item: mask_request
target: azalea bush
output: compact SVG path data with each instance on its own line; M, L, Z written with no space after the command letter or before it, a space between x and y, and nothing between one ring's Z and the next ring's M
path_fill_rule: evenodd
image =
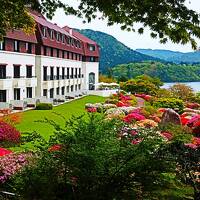
M85 199L144 199L147 197L152 197L152 199L157 199L162 197L161 193L154 193L154 191L167 189L168 192L174 190L169 185L169 181L162 176L163 173L172 173L176 174L176 161L170 151L174 145L177 146L182 140L174 138L173 134L160 132L157 127L144 127L136 128L131 125L120 120L113 119L107 120L100 114L90 113L86 116L69 119L66 123L64 128L52 121L46 120L46 123L50 123L55 129L55 134L51 136L48 142L41 140L41 142L37 142L36 149L37 156L34 160L33 164L27 165L9 180L9 189L19 195L22 200L29 199ZM176 191L180 189L174 182L173 186ZM192 140L185 140L188 144ZM169 197L174 199L173 195Z
M0 142L1 146L6 146L15 145L19 143L20 141L21 134L20 133L16 128L9 124L3 121L0 121Z

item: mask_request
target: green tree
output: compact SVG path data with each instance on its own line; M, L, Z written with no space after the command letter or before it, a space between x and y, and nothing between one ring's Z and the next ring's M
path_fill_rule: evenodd
M5 1L1 0L0 3L2 5L0 9L1 17L5 26L1 26L0 35L4 35L7 30L11 28L24 28L19 22L22 18L21 22L25 21L25 17L21 18L18 18L21 14L25 16L27 5L33 8L37 8L47 15L50 19L54 14L57 8L63 8L66 14L71 14L85 18L88 22L97 17L97 12L102 13L101 19L107 18L108 22L108 25L121 24L121 28L131 31L132 29L134 32L133 25L139 22L142 24L138 31L141 35L144 30L143 28L148 26L152 30L151 35L154 38L159 37L161 43L165 43L170 39L172 42L185 44L190 42L193 48L197 48L197 44L195 41L194 37L200 38L200 26L199 28L200 19L199 14L185 6L186 0L159 0L155 2L154 0L141 1L133 0L126 1L126 0L107 1L101 0L79 0L79 4L78 8L74 8L69 5L68 1L56 0L41 0L41 4L36 0L26 1L28 0L7 0ZM22 12L17 13L15 9L19 10L20 7ZM6 21L9 21L9 25L6 25ZM5 11L9 10L8 16ZM13 7L7 7L11 4Z

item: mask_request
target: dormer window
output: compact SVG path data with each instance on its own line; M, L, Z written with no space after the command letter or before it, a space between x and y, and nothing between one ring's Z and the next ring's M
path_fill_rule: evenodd
M69 46L70 43L70 38L68 37L66 37L66 41Z
M50 37L53 41L54 37L54 30L50 30Z
M77 41L77 44L78 48L82 48L81 47L80 41Z
M71 39L71 45L74 46L74 39Z
M95 51L95 45L89 45L89 50L91 51Z
M65 36L66 35L62 34L62 43L65 43Z
M60 33L58 31L56 35L56 40L59 41L60 41Z
M43 37L47 37L47 28L45 27L43 27L42 30Z

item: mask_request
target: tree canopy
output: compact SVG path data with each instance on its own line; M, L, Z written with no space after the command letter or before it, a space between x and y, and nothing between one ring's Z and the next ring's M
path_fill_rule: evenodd
M33 27L33 23L27 13L26 8L29 7L40 10L43 13L49 18L52 18L55 12L59 8L63 8L67 15L72 14L83 18L88 22L97 17L97 13L101 13L101 19L107 18L108 22L108 25L121 24L121 28L125 30L131 31L131 30L135 31L134 26L135 23L141 23L141 27L137 30L141 35L144 31L144 27L149 27L151 31L151 36L154 38L159 38L161 43L165 43L169 40L175 43L179 43L183 44L190 43L194 49L197 48L197 43L194 38L200 38L200 14L188 8L185 5L186 0L146 0L142 1L138 0L105 0L78 0L79 4L78 8L71 7L68 0L29 0L31 1L23 0L0 0L1 5L0 12L0 19L2 19L0 23L0 36L2 37L6 31L12 28L20 28L27 29L27 27Z

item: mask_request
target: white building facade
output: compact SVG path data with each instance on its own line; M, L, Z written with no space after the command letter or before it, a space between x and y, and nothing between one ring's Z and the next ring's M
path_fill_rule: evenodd
M14 101L23 101L29 99L38 99L42 98L53 99L64 99L68 96L73 95L77 95L95 89L95 84L98 83L99 69L99 49L96 43L77 32L67 27L61 28L56 25L49 22L41 15L37 13L31 13L35 20L37 25L35 34L31 35L27 35L21 31L13 31L8 33L2 42L0 42L0 103L11 103Z

